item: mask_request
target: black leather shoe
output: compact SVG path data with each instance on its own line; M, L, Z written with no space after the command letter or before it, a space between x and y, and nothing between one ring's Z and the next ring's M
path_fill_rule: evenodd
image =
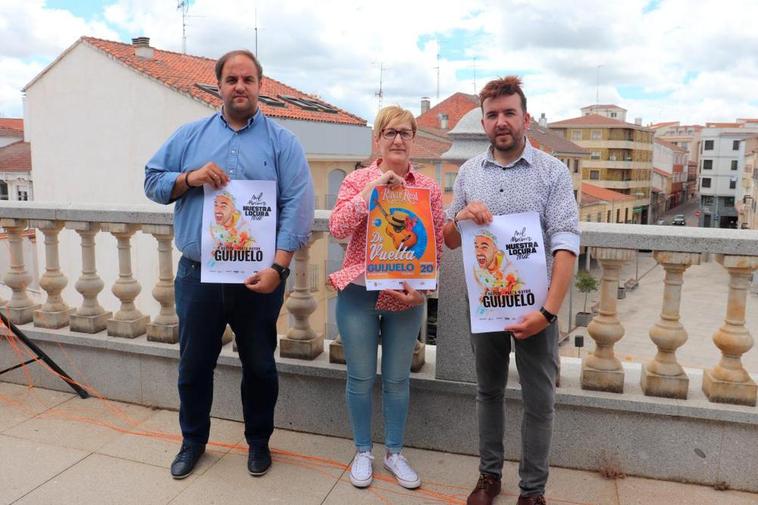
M249 450L247 467L250 474L257 477L264 475L270 468L272 463L271 454L268 446L251 446Z
M176 456L171 466L171 474L174 479L183 479L190 475L199 459L205 451L205 445L199 445L183 443L179 452Z

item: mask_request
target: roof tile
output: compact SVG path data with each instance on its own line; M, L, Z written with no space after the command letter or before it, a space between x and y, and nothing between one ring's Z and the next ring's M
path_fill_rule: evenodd
M31 161L31 156L30 143L19 141L0 148L0 170L7 172L30 172L32 168Z
M151 59L136 57L133 45L90 37L81 37L82 42L107 54L140 73L157 80L171 88L215 108L220 107L223 102L219 97L196 86L200 84L215 87L217 83L214 68L217 60L156 49ZM259 101L259 107L269 117L344 124L366 125L366 120L331 105L318 98L286 85L268 76L263 76L261 94L278 99L279 96L286 95L318 102L336 110L336 113L306 110L287 102L284 107L271 106Z

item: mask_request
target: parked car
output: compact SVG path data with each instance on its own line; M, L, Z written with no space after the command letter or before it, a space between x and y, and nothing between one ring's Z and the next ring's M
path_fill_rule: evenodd
M685 216L681 214L678 214L673 217L671 224L673 225L682 226L686 226L686 223Z

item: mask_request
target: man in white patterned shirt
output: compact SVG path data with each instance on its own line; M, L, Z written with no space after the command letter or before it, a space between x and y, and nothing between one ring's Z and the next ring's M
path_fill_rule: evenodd
M454 185L454 199L447 211L447 221L443 229L445 244L453 250L462 244L457 222L470 219L478 224L491 223L492 216L534 211L539 213L545 246L549 283L548 297L540 310L529 313L517 323L505 327L503 331L470 335L475 356L477 377L477 410L480 446L480 479L467 500L467 505L490 505L500 492L503 461L504 399L512 335L521 385L524 410L518 505L544 505L555 401L555 384L559 366L557 315L570 284L579 247L578 211L568 170L560 160L534 148L525 136L531 118L526 109L526 100L519 77L511 76L489 82L481 91L482 125L492 144L487 151L465 162L460 169Z

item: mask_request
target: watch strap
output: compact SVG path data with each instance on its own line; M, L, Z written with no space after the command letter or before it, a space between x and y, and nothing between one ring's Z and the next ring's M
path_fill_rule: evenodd
M552 324L557 319L557 315L552 313L547 310L543 307L540 307L539 311L545 318L549 324Z

